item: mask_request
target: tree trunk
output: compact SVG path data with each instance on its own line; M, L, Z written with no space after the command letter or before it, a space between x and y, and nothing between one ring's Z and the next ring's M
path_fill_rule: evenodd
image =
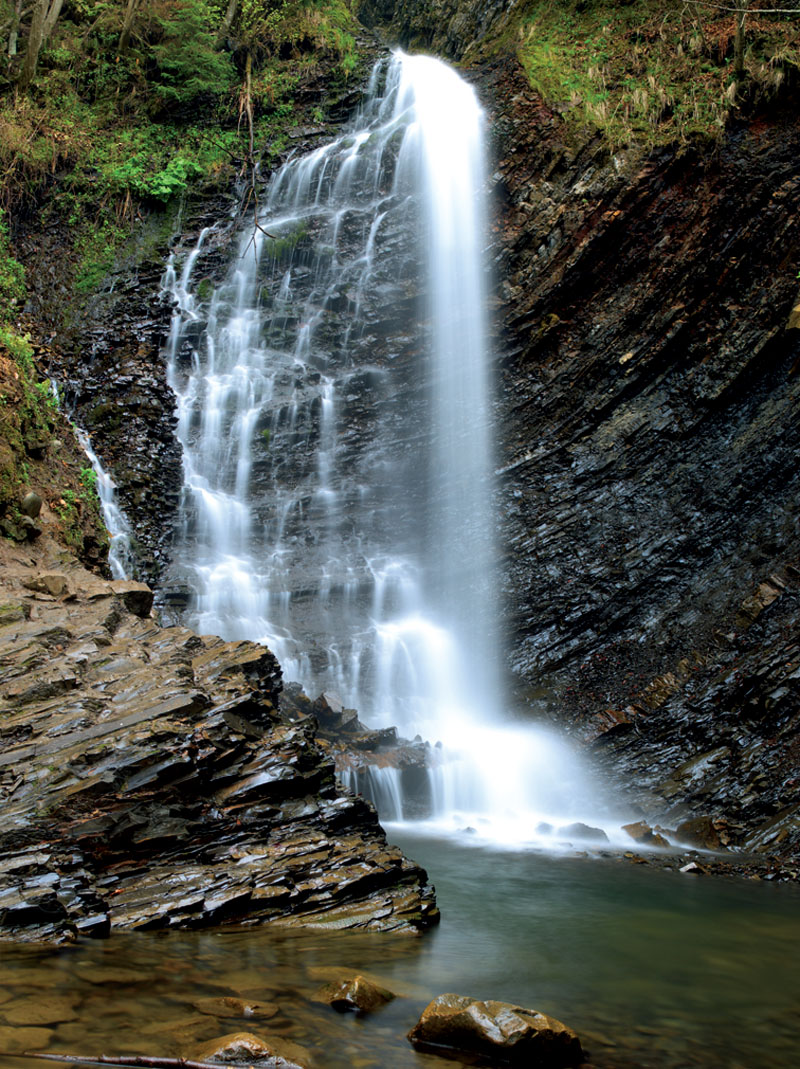
M44 22L42 41L43 47L47 42L52 33L63 6L63 0L52 0Z
M43 40L45 22L48 11L48 5L47 0L35 0L26 48L25 56L18 81L18 85L23 91L27 89L35 77L38 60Z
M744 58L745 54L745 22L747 11L747 0L737 0L735 13L736 29L734 47L734 76L737 81L743 80L745 76Z
M135 17L140 5L141 0L127 0L127 4L118 46L118 55L122 55L127 51Z
M20 23L21 25L23 0L16 0L9 36L7 53L9 60L17 55L17 46Z
M229 0L226 11L218 35L218 40L221 41L228 35L235 19L238 8L238 0Z

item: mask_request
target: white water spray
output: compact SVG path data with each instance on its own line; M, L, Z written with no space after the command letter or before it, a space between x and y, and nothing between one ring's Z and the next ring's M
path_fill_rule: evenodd
M190 622L199 631L266 642L278 656L288 679L299 679L310 694L332 689L368 723L436 741L429 776L435 823L450 828L471 825L494 841L531 841L540 823L585 818L590 802L575 757L553 736L505 719L495 598L489 360L486 321L483 115L473 91L454 71L435 59L397 54L374 77L361 117L340 139L282 167L262 199L261 229L244 228L232 276L204 304L193 290L193 276L209 235L205 231L179 271L171 261L165 282L176 303L168 354L170 382L176 391L185 476L183 522L170 583L192 590ZM372 791L386 820L402 818L405 799L397 770L371 769Z
M104 468L93 448L88 434L76 426L75 433L91 464L96 477L96 486L104 522L108 531L110 539L108 555L108 564L114 579L129 579L133 572L132 530L126 516L117 500L115 483L110 475Z

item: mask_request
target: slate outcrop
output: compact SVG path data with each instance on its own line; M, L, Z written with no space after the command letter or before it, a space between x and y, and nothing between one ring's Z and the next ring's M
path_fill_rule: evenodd
M800 475L794 459L800 447L796 263L800 262L800 182L796 167L800 128L791 92L733 123L718 142L613 152L600 138L568 127L561 110L545 107L514 64L500 63L480 75L491 108L498 221L495 267L499 290L496 324L502 486L498 497L511 662L522 702L546 693L551 717L602 752L616 778L629 783L650 817L678 821L702 816L730 823L732 845L797 858L798 845L796 755L800 726L794 681Z
M315 743L316 721L311 717L293 721L280 712L281 671L270 650L249 642L229 643L179 627L161 628L149 612L153 597L144 584L104 580L84 570L45 535L36 544L37 564L4 545L0 630L0 936L59 939L106 934L112 929L193 928L230 923L258 923L415 932L436 922L438 915L425 872L388 844L372 807L337 786L332 763ZM44 576L61 576L62 585L34 581Z

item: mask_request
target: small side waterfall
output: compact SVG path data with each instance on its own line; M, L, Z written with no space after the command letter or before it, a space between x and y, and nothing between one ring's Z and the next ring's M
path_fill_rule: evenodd
M96 485L103 518L110 537L108 564L114 579L128 579L133 575L134 563L131 527L116 498L116 485L93 449L89 435L80 428L75 427L75 433L91 464L97 480Z
M170 584L192 591L188 622L199 631L266 642L281 660L286 678L299 680L310 694L332 689L372 727L396 725L403 734L436 741L429 779L435 818L450 826L484 822L488 837L529 840L538 822L579 816L586 790L575 759L557 739L505 718L496 602L492 504L491 386L486 321L483 115L472 88L437 59L398 53L375 69L362 112L343 137L283 166L261 200L260 228L244 227L232 273L210 297L202 300L192 278L208 233L179 267L171 261L164 281L176 304L168 353L170 381L176 393L185 475L182 521ZM403 816L404 798L394 772L374 770L373 793L386 820Z

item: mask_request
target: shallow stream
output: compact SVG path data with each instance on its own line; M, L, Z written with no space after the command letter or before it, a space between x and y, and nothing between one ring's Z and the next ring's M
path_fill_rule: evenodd
M0 1050L43 1049L91 1054L191 1055L196 1044L241 1030L293 1039L311 1053L314 1069L382 1069L386 1067L447 1067L455 1063L414 1052L404 1037L428 999L445 991L509 1000L550 1013L576 1028L597 1067L695 1067L766 1069L796 1065L800 1037L800 894L795 886L695 877L655 870L615 857L553 857L542 853L492 851L432 838L411 837L406 830L389 836L428 868L436 886L444 920L439 929L421 938L256 929L120 935L56 949L0 943ZM372 1016L341 1015L312 997L342 967L373 974L402 996ZM237 994L277 1004L277 1013L268 1019L218 1019L194 1008L199 999ZM3 1058L10 1069L49 1063Z

